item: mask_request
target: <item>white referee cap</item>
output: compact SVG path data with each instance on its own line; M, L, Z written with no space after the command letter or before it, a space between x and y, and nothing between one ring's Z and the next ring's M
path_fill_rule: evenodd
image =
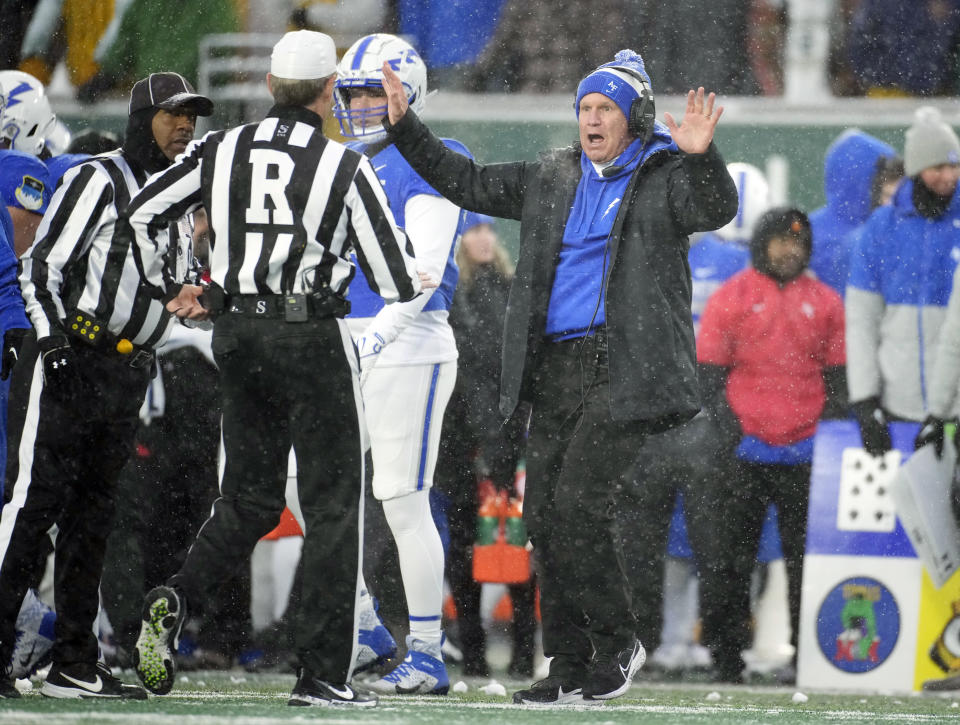
M335 43L329 35L314 31L300 30L286 33L272 50L270 74L280 78L296 80L318 79L327 77L335 73L337 61Z

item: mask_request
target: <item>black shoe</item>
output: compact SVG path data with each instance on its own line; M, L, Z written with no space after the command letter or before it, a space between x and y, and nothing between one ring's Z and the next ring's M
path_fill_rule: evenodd
M20 692L16 689L14 680L9 678L0 676L0 699L13 699L20 698L21 696Z
M147 699L147 692L139 686L125 684L111 674L110 669L102 664L75 663L63 666L56 664L52 666L40 691L42 695L53 698L66 699L89 698L127 699L142 700Z
M185 620L186 610L185 602L175 590L166 586L157 586L147 594L143 604L141 630L135 646L133 661L137 675L146 688L155 694L161 695L166 694L172 689L176 672L175 653L181 628Z
M371 707L377 705L379 699L376 695L353 688L350 684L334 684L319 679L314 676L306 668L301 668L294 688L288 701L289 706L319 706L342 705L366 707Z
M646 651L638 639L630 647L612 655L597 653L591 663L587 682L583 689L584 700L604 700L619 697L628 690L635 674L643 665L646 659Z
M530 688L513 693L513 704L530 705L550 705L581 704L583 700L582 685L573 681L559 676L550 676L533 684Z

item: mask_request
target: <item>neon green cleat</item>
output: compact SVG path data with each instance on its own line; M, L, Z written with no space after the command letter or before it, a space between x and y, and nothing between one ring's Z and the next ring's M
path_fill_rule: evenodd
M173 588L165 586L158 586L151 590L146 596L142 613L142 625L133 656L136 673L143 684L150 692L160 695L167 694L172 689L176 672L175 654L181 628L185 619L185 603Z

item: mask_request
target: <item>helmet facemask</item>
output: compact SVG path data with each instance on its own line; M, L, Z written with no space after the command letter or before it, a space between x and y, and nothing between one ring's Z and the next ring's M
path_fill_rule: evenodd
M385 95L382 103L363 108L351 108L351 93L363 89L382 91L382 65L387 61L400 78L405 89L409 105L417 112L421 111L426 93L426 67L414 49L400 38L387 34L374 34L360 39L347 51L338 67L338 77L335 83L333 112L345 137L374 142L384 138L386 133L380 121L387 115L387 103Z

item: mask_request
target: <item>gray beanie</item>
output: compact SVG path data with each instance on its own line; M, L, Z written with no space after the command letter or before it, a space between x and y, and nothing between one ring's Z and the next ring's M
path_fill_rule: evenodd
M904 159L905 175L914 176L925 169L947 163L954 164L960 163L960 141L954 131L942 118L938 109L930 106L923 106L915 111L913 124L907 130L905 136Z

